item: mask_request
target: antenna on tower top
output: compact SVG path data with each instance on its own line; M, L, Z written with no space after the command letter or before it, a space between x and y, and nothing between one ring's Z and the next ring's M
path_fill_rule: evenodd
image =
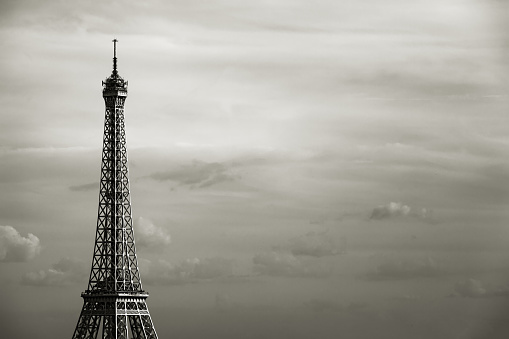
M115 74L119 73L117 71L117 65L116 48L116 43L119 41L116 38L112 40L114 44L114 49L113 66L113 74L117 75Z

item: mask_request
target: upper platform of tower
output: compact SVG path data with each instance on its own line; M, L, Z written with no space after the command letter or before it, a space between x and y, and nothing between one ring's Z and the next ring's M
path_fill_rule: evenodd
M118 74L117 67L116 47L117 39L113 39L114 46L113 69L112 73L106 80L102 82L103 88L103 97L118 96L127 96L127 92L128 82L126 81Z

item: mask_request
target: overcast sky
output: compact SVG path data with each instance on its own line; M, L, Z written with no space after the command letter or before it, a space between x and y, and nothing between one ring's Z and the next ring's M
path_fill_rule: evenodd
M148 302L158 337L209 338L372 338L376 336L395 338L508 338L509 301L509 92L509 3L505 0L246 1L220 0L156 1L0 1L0 269L0 325L6 337L31 338L71 337L83 303L80 294L87 287L96 225L104 112L101 83L112 70L112 39L117 37L118 73L130 83L125 109L135 233L144 289L151 293Z

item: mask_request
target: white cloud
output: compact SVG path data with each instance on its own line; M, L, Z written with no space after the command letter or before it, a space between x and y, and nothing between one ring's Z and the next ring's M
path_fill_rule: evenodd
M70 284L76 282L81 282L86 283L87 272L86 267L83 261L73 258L64 258L52 265L52 267L46 270L40 270L36 272L29 272L22 277L22 283L26 285L43 286L58 286Z
M254 270L260 274L276 276L294 276L317 277L323 277L331 275L332 268L322 262L317 258L309 257L297 257L292 254L278 251L269 252L258 254L253 257Z
M161 250L170 244L171 240L170 234L164 228L154 225L150 220L140 217L135 220L134 226L136 239L136 244L142 247L146 247L153 250Z
M39 238L31 233L26 237L21 236L19 232L12 226L0 226L0 261L5 262L23 262L31 260L40 253L41 247Z
M232 276L233 274L233 261L224 258L216 257L203 259L195 258L190 258L183 261L176 265L162 259L155 261L143 260L141 267L143 280L151 283L160 284L179 284L192 282L200 280L206 280Z

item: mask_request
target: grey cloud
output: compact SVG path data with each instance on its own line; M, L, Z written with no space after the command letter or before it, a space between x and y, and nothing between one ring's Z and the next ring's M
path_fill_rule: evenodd
M304 303L304 306L316 312L342 312L353 313L362 311L367 308L367 304L363 303L353 302L346 305L340 303L333 300L327 299L312 299Z
M95 1L86 2L74 1L65 2L53 1L42 2L30 1L12 1L17 5L3 6L8 10L1 16L6 19L6 24L17 25L24 24L32 27L56 30L66 29L70 31L74 31L84 26L91 30L97 30L97 26L104 28L112 28L124 22L122 15L117 23L102 23L95 20L90 21L89 15L92 13L105 19L111 11L110 5ZM121 7L115 6L115 10L124 12ZM130 6L136 6L136 2L130 0ZM94 21L96 27L92 28Z
M340 312L344 310L344 306L341 304L335 301L327 299L313 299L304 303L304 306L316 312Z
M435 277L443 274L446 272L431 258L429 257L424 260L417 261L415 260L394 260L385 262L379 265L374 272L371 272L365 275L365 278L369 280L395 280L419 278L430 277Z
M436 97L455 95L459 95L484 93L489 94L491 89L488 84L479 83L479 79L474 78L468 79L451 76L453 73L442 72L442 74L434 74L432 78L429 74L421 74L410 71L406 71L378 71L373 74L363 77L358 77L349 81L353 85L359 85L364 88L371 88L378 93L384 91L385 98L395 98L400 97L408 99ZM457 63L454 67L459 69L471 67L474 65L467 63ZM424 67L429 69L429 64L423 60L415 59L416 64L421 63Z
M480 280L469 278L455 283L454 288L454 292L449 296L454 297L481 298L501 296L505 297L509 296L509 285L501 287L493 288L490 286L485 286Z
M403 295L395 296L393 299L395 300L409 302L407 301L412 301L419 300L420 298L420 296L412 294L401 294Z
M69 187L70 190L73 191L79 191L77 192L83 191L98 190L99 188L99 183L95 182L86 184L78 185L74 185Z
M135 220L134 225L136 241L137 246L148 248L152 250L162 250L171 243L171 239L170 235L167 230L162 227L154 225L150 220L140 217Z
M487 290L485 289L480 281L473 279L467 279L467 280L456 283L454 287L454 290L457 295L464 297L483 297L487 295Z
M0 226L0 262L23 262L31 260L39 254L41 249L40 242L38 237L30 233L25 237L21 236L19 232L12 226Z
M181 284L194 282L198 281L229 277L233 275L233 260L218 257L204 259L194 258L187 259L175 265L167 261L161 259L153 262L148 260L144 260L141 267L144 280L156 284Z
M254 269L257 273L265 275L278 276L313 277L328 277L332 272L332 267L313 257L297 257L290 253L275 251L258 254L253 257Z
M501 183L506 183L509 178L509 164L505 162L498 162L476 168L472 168L470 172L470 176L466 178L454 178L451 181L451 189L459 195L473 202L477 205L487 203L492 204L496 203L504 205L509 202L509 185ZM506 154L499 154L503 158Z
M292 254L296 256L303 255L315 257L320 257L339 254L339 250L337 249L333 240L326 232L310 232L302 236L295 238L290 241L289 249Z
M190 164L181 166L179 168L163 172L152 173L149 177L158 181L172 181L177 182L182 185L187 185L193 188L205 188L219 183L236 180L240 177L228 166L222 163L216 162L211 163L195 160Z
M308 232L307 234L290 239L288 243L282 246L274 246L271 252L260 253L253 256L254 271L259 274L277 276L328 277L332 272L332 267L319 258L334 255L341 253L343 249L338 249L330 236L325 232ZM346 252L346 244L343 248Z
M229 276L233 274L233 262L232 260L216 257L212 258L207 258L201 260L196 258L190 261L186 261L185 265L181 265L181 271L189 272L188 274L191 278L200 279L209 279L221 277Z
M22 278L21 282L26 285L41 286L58 286L71 284L77 282L81 282L85 281L87 273L86 266L84 262L78 259L72 258L64 258L52 265L52 267L46 270L40 270L36 272L30 272L25 274Z

